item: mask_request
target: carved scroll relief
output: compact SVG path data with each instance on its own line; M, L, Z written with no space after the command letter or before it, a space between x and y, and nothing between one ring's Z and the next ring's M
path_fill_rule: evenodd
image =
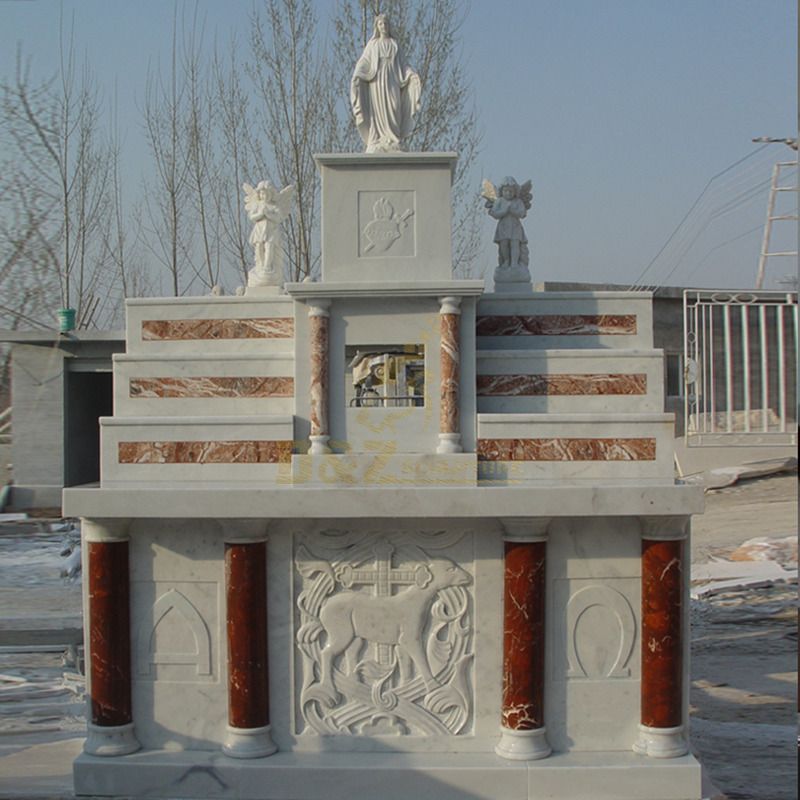
M473 660L473 605L471 565L457 555L468 548L456 546L465 534L445 532L352 532L328 531L299 537L295 543L296 622L294 639L300 679L297 691L298 733L413 736L455 735L469 733L473 716L472 678Z

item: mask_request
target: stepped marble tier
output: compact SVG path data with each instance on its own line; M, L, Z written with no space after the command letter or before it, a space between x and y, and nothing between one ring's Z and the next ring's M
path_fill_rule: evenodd
M83 518L89 729L83 755L75 762L75 789L80 796L294 800L362 797L404 800L413 794L437 800L591 799L700 800L700 767L688 751L688 557L690 516L702 509L702 491L673 480L672 417L662 413L663 355L653 348L651 297L645 293L484 294L483 282L452 280L449 194L454 154L318 156L322 177L322 281L287 284L285 294L128 301L127 352L114 361L114 416L101 420L101 486L65 490L64 513Z

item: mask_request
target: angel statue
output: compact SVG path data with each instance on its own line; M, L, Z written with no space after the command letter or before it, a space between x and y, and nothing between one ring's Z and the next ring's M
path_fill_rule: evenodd
M255 188L247 183L243 184L245 195L245 209L250 219L254 224L248 242L253 246L255 255L255 267L248 272L248 287L266 286L279 286L283 283L281 222L289 216L294 195L294 186L290 185L279 191L267 180L259 182Z
M498 190L489 180L483 180L482 196L486 201L485 205L490 216L498 220L494 240L498 244L499 256L495 280L499 278L507 280L530 280L528 268L529 261L528 242L521 222L532 203L532 185L530 179L520 186L513 177L504 177Z

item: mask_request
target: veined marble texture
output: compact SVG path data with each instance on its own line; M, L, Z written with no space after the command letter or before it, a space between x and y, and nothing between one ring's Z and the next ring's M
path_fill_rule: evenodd
M537 374L477 375L477 396L526 396L569 395L645 395L647 391L647 375L642 374Z
M131 398L196 398L200 397L217 398L247 398L290 397L294 396L294 379L290 377L228 377L206 376L204 377L173 377L131 378L129 384L129 393Z
M441 314L441 389L440 428L441 433L459 433L459 328L460 316L455 314Z
M571 314L567 315L511 315L507 316L497 315L478 316L476 320L476 336L549 336L572 335L631 335L637 333L637 324L636 315L604 314L600 315Z
M123 464L201 464L224 463L228 464L289 463L291 459L292 441L250 441L150 441L120 442L118 446L118 463Z
M653 461L656 456L656 438L568 438L557 438L513 439L478 439L477 452L479 461Z
M329 317L321 314L311 314L310 320L311 379L310 384L310 409L311 435L324 436L328 434L328 388L329 378L328 357L329 335Z
M216 319L143 320L141 333L143 341L178 340L211 340L234 339L283 338L294 338L294 320L290 317L270 318Z

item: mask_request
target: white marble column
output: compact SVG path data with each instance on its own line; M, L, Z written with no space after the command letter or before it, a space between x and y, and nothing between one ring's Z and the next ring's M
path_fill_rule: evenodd
M309 453L313 455L331 453L328 443L330 439L328 406L329 386L329 310L331 302L329 299L308 300L310 329L310 420L311 424Z
M460 342L459 329L461 310L461 297L448 296L439 298L440 306L440 431L437 452L445 454L462 452L460 424Z

